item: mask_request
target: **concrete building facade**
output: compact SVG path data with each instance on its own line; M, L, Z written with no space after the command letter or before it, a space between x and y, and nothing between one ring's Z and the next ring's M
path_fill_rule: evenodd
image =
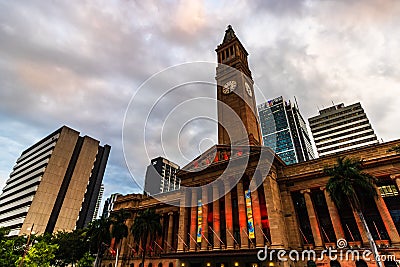
M95 208L93 215L92 221L96 220L98 216L100 209L100 207L104 191L104 184L101 184L101 185L98 196Z
M0 197L0 226L9 227L12 235L20 235L28 233L30 228L34 227L33 231L37 233L52 232L60 230L70 231L76 228L82 228L92 220L93 215L110 149L109 145L99 146L99 141L87 136L81 137L78 132L65 126L56 131L22 152L13 169Z
M176 175L176 174L180 168L180 166L167 159L162 157L158 157L153 159L152 159L150 164L147 168L145 178L145 183L144 192L151 195L177 190L180 188L180 179Z
M122 194L116 193L112 194L111 195L111 196L105 200L105 201L102 213L102 217L104 218L108 218L113 210L114 208L114 204L118 198L118 197L122 196Z
M317 149L319 156L323 156L363 146L377 144L378 140L363 108L359 102L345 107L343 103L320 110L317 116L309 118L309 122L311 130Z

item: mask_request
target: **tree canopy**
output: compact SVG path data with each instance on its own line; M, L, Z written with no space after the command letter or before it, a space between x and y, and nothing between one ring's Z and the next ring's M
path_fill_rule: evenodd
M352 205L355 210L360 210L362 207L362 202L370 197L377 197L377 192L375 186L376 178L369 174L362 171L362 160L341 157L337 159L336 166L325 168L324 171L326 175L331 176L326 186L326 188L331 198L336 204L338 207L342 207L348 203Z
M148 242L149 239L150 244L154 241L157 236L161 234L162 228L160 221L160 215L156 213L153 209L148 209L139 212L135 219L131 229L135 241L139 244L141 243L143 247L142 260L142 267L144 264L147 248Z
M393 146L390 150L389 148L388 152L393 152L400 153L400 145L395 145L397 146Z

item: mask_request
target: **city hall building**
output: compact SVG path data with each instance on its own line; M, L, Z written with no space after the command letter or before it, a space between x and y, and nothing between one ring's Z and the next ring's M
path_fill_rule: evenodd
M377 199L368 199L364 214L371 232L378 246L379 254L387 256L384 266L396 266L392 256L400 258L400 201L399 197L400 177L400 154L387 151L394 146L400 144L400 140L363 147L287 166L270 148L261 146L261 136L254 96L252 75L247 62L248 54L229 25L222 42L216 49L219 65L216 70L219 126L218 131L218 145L213 146L179 171L176 176L181 180L181 190L158 195L157 198L136 194L118 197L113 211L124 209L131 212L131 217L126 223L130 229L138 212L149 208L161 215L162 234L154 240L149 239L145 267L234 267L301 266L377 266L370 254L371 262L344 257L346 252L359 252L361 256L369 247L366 231L350 206L338 210L325 189L329 177L324 174L324 168L335 165L338 156L363 159L364 171L373 175L378 179L377 189L379 193ZM118 266L140 267L143 248L130 235L114 247L118 250ZM292 259L288 257L289 252L295 251L299 253L312 251L316 252L316 258L296 258L293 252ZM107 252L100 266L114 266L116 259ZM327 248L341 250L343 257L331 258L324 252ZM229 113L229 109L236 113L236 119ZM286 261L279 260L286 253Z

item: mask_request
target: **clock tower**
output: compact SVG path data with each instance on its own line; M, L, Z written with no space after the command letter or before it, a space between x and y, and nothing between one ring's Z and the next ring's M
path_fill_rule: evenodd
M216 70L218 110L218 143L226 145L261 145L261 136L257 113L256 104L253 86L254 82L247 62L248 53L240 42L230 24L226 31L222 42L216 49L218 60L218 66Z

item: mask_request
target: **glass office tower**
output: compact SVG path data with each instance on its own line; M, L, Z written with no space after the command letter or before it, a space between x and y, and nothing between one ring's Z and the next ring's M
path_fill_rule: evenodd
M314 158L314 154L310 137L304 120L299 111L298 106L293 104L289 101L285 101L281 95L280 97L270 100L262 104L258 105L258 109L262 133L264 145L272 148L283 161L287 164L291 164L309 160Z

